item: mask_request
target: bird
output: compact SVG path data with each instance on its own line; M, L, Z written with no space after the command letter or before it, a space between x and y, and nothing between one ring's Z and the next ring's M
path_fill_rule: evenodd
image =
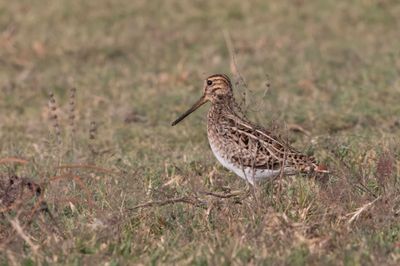
M305 154L298 151L277 134L248 120L241 110L234 97L232 84L229 77L224 74L215 74L205 78L203 89L203 93L199 100L191 107L174 121L170 125L175 126L205 103L211 102L207 117L207 135L211 149L220 164L240 177L252 185L265 180L270 180L282 175L295 175L301 173L312 174L329 172L325 166L318 164L314 157Z

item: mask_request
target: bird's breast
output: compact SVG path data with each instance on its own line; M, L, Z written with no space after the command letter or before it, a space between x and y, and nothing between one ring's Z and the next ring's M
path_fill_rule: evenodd
M245 180L254 185L255 181L261 180L278 176L281 171L279 170L262 169L249 167L245 167L241 165L237 162L234 162L230 157L228 144L222 142L217 139L215 135L210 138L209 134L209 142L212 152L219 162L222 165L229 170L233 172L240 177Z

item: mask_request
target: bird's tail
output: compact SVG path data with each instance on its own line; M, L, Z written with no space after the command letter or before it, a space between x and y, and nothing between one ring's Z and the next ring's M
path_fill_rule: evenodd
M320 164L314 163L306 165L300 170L300 172L312 174L310 173L330 173L326 166Z
M320 165L315 165L314 170L313 168L314 172L319 173L328 173L330 172L326 166L324 165L318 164Z

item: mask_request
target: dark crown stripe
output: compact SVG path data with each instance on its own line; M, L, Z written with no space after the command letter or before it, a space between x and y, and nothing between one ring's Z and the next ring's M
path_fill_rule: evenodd
M230 87L232 87L231 81L230 81L229 77L225 74L216 74L209 76L208 79L216 79L218 78L223 81Z

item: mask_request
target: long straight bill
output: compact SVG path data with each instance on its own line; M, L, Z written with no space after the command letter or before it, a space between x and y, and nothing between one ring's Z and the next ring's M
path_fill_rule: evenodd
M193 106L180 116L174 121L173 121L171 125L174 126L180 122L189 115L205 103L206 103L204 96L200 98Z

